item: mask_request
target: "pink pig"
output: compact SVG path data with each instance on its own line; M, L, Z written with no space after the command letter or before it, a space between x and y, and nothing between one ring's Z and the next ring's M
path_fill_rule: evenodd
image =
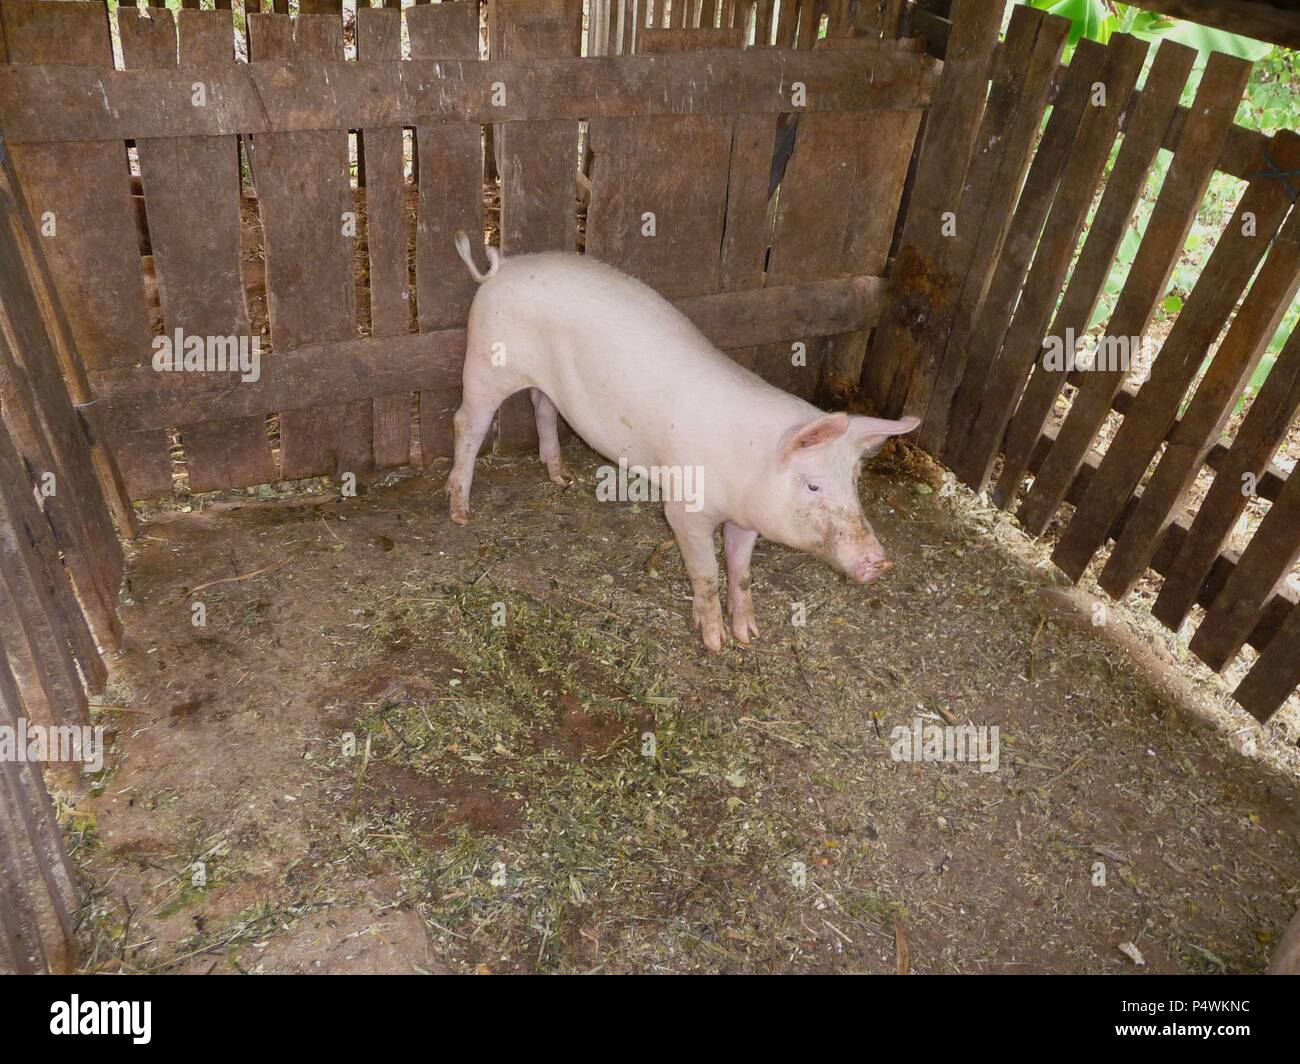
M496 249L488 248L489 270L480 274L473 265L468 238L459 233L455 246L476 280L482 283L469 315L462 404L454 417L455 458L447 484L452 520L465 524L476 456L498 407L511 395L527 388L534 407L542 461L555 484L571 482L560 455L556 411L595 451L644 475L659 491L694 590L693 619L710 651L720 651L725 638L714 533L722 524L732 632L744 644L758 634L750 588L751 556L758 534L825 560L859 583L867 583L892 567L862 511L855 483L863 461L889 437L914 430L917 418L894 421L823 411L768 384L721 353L683 314L649 287L589 257L562 253L531 254L503 260ZM683 498L683 484L699 489Z

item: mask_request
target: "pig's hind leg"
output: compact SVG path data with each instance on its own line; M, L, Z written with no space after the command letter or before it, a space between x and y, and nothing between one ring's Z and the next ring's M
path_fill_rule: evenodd
M546 468L551 481L560 487L568 487L572 482L572 477L564 466L561 454L558 432L558 411L551 399L539 389L530 387L529 392L534 409L539 442L539 455Z
M500 402L493 404L473 399L467 390L453 420L455 442L453 467L447 481L446 490L449 497L451 519L459 524L467 524L469 517L469 498L477 456Z
M477 456L498 409L507 397L520 389L500 368L493 366L486 349L471 336L463 376L462 402L453 419L454 435L454 462L446 487L450 502L450 516L455 523L466 524L469 518L469 499Z
M719 594L719 577L714 537L717 521L688 511L682 502L670 502L665 505L665 516L674 533L693 588L693 620L709 650L719 653L726 639Z

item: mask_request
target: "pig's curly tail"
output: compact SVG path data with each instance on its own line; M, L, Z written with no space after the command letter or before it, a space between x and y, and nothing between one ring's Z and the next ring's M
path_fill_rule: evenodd
M469 237L463 232L458 232L455 238L455 247L460 257L476 282L482 283L496 275L500 267L502 259L499 249L488 246L485 250L489 265L486 272L479 272L473 262Z

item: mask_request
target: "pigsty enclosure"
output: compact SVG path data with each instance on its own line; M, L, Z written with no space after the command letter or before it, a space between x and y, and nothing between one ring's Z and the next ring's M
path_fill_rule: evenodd
M922 446L980 489L1002 461L994 501L1009 508L1034 474L1019 518L1041 533L1065 505L1078 507L1055 551L1058 567L1074 580L1113 538L1102 587L1122 596L1151 568L1166 578L1155 614L1171 628L1205 608L1192 651L1221 668L1248 643L1261 653L1237 698L1263 721L1300 683L1300 613L1284 583L1300 547L1294 479L1270 464L1300 406L1300 342L1289 343L1230 446L1218 437L1300 281L1294 184L1300 140L1286 131L1269 140L1231 124L1249 65L1214 55L1190 109L1178 105L1195 53L1166 42L1138 90L1148 47L1122 34L1105 47L1084 41L1064 67L1065 22L1018 7L1000 44L1001 3L787 3L488 0L352 9L327 0L233 17L231 10L106 8L101 2L0 0L0 267L0 724L84 725L110 678L100 651L130 655L118 587L148 584L150 535L131 502L320 477L362 487L404 467L432 467L449 454L472 283L452 248L455 232L484 233L507 254L579 249L650 283L741 364L806 397L924 416ZM1235 218L1140 390L1122 372L1052 372L1038 358L1046 336L1086 327L1159 148L1174 158L1109 332L1142 334L1216 166L1250 182L1239 209L1256 219L1248 238ZM36 765L0 760L0 932L5 966L23 971L74 967L82 907L51 797ZM158 368L157 339L260 340L258 371ZM519 395L501 408L494 443L502 456L536 449L531 404ZM1237 487L1248 472L1272 507L1242 556L1224 547L1249 498ZM1192 522L1180 513L1186 490L1206 463L1218 476ZM1250 290L1189 404L1179 405L1247 286ZM199 574L176 586L182 628L198 588L233 580ZM1090 448L1112 408L1126 419L1103 459ZM501 831L516 830L515 794L480 819ZM472 558L474 544L458 532L439 542ZM238 585L283 563L239 565ZM1060 397L1074 396L1063 422L1053 417ZM134 576L120 541L134 541Z

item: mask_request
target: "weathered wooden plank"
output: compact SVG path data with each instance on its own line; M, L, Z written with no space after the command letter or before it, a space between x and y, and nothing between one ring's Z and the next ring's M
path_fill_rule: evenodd
M984 389L991 375L1025 283L1026 274L1059 185L1071 161L1070 151L1084 116L1088 111L1093 85L1104 76L1107 48L1087 39L1080 41L1069 69L1067 82L1053 107L1041 141L1032 161L986 296L983 301L970 338L965 371L953 407L943 456L964 478L966 449L972 438Z
M780 187L768 271L768 284L788 284L800 279L881 274L885 269L904 183L921 116L919 111L892 111L864 115L834 114L799 116L794 148ZM822 380L830 394L845 400L857 390L867 338L858 333L830 339L822 367Z
M38 230L78 350L88 366L131 363L148 355L152 336L137 245L125 149L119 138L80 138L97 142L21 146L13 143L10 128L16 108L13 101L0 109L14 165ZM95 75L113 63L106 10L102 3L55 3L7 0L0 12L10 66L3 68L8 74L33 69L26 64L60 64L43 69ZM172 485L166 433L158 432L145 439L110 440L132 495L148 495L169 491ZM31 96L15 104L24 110L43 97Z
M14 242L9 274L27 280L36 310L24 310L27 286L17 286L19 302L10 308L11 324L18 339L18 354L28 370L52 446L65 456L65 479L74 484L77 503L86 516L88 542L102 552L108 587L119 585L124 555L113 529L113 517L124 538L134 539L139 530L121 471L113 457L65 311L57 295L53 278L9 154L0 159L0 207L6 214L4 231ZM89 460L74 460L84 443L89 447ZM116 641L107 637L103 645L115 649Z
M1116 434L1082 504L1078 508L1053 553L1053 562L1074 580L1079 578L1100 546L1127 499L1131 496L1176 417L1184 394L1260 262L1291 205L1285 182L1259 177L1249 185L1155 361L1150 378L1142 387L1133 407ZM1300 169L1300 136L1282 130L1274 140L1272 157L1283 170Z
M1195 654L1217 671L1225 668L1243 647L1267 603L1286 580L1300 552L1300 476L1292 476L1284 487L1282 495L1269 509L1247 546L1231 576L1210 607L1204 620L1191 640L1190 647Z
M776 47L780 48L791 49L795 47L799 24L799 11L798 0L782 0L778 14L775 42Z
M943 227L943 213L958 210L962 188L985 103L987 82L1001 23L1002 6L969 0L957 0L949 55L936 89L934 101L928 116L897 260L890 282L895 285L894 306L876 334L866 380L867 395L879 404L889 404L893 390L906 397L907 384L895 385L896 377L910 379L925 352L918 346L913 324L933 313L934 293L908 291L908 279L940 270L948 250ZM814 49L812 55L901 55L909 53L883 49L846 50Z
M102 680L103 668L52 541L49 528L32 495L32 485L7 430L0 423L0 585L0 633L11 661L23 677L27 703L34 718L41 724L87 724L88 702L72 651L74 640L89 667L98 667L98 678Z
M441 330L464 323L477 286L454 250L455 233L462 231L481 241L484 228L482 189L482 127L476 123L444 122L416 126L416 138L420 161L418 218L416 236L416 288L420 331ZM436 4L406 12L413 60L461 60L478 63L478 17L474 4ZM441 389L420 391L420 438L423 463L451 455L453 447L452 419L460 401L459 379ZM507 99L519 91L517 82L504 81Z
M1193 105L1193 113L1167 171L1141 243L1107 327L1109 337L1141 337L1145 334L1157 303L1163 295L1211 177L1215 161L1250 72L1250 64L1222 53L1214 53L1208 62ZM1126 378L1126 371L1097 369L1086 375L1051 450L1017 515L1030 534L1040 534L1058 508Z
M1270 251L1183 416L1169 437L1168 446L1144 489L1141 501L1098 579L1101 585L1111 596L1120 597L1128 593L1149 564L1155 542L1202 467L1212 446L1219 440L1238 400L1264 355L1269 342L1288 310L1300 285L1300 212L1293 211ZM1215 620L1218 604L1206 621ZM1248 632L1250 620L1241 624Z
M36 245L21 240L23 225L19 205L10 199L8 186L0 189L0 403L27 469L39 480L52 476L43 506L58 546L62 551L87 611L104 646L116 650L122 633L115 605L125 562L98 482L86 428L71 403L59 371L59 356L55 353L34 283L40 283L40 272L36 267ZM112 467L111 457L101 448L100 461ZM89 640L89 657L96 659L93 640ZM97 675L90 662L88 676Z
M1268 463L1257 485L1258 496L1274 502L1280 495L1288 474L1275 464ZM1136 399L1138 389L1132 385L1127 385L1118 393L1112 407L1117 413L1126 416ZM1207 455L1206 465L1217 474L1226 468L1228 447L1221 443L1216 443ZM1086 376L1086 371L1076 371L1075 377L1082 378Z
M576 250L578 124L568 119L554 122L512 123L499 127L498 156L501 178L501 249L504 255ZM553 58L579 55L582 12L581 0L497 0L497 15L501 25L500 59ZM533 406L527 393L509 396L498 411L495 448L503 454L535 453L538 444ZM615 25L616 51L622 52L623 9Z
M3 926L4 949L0 951L0 965L8 964L11 971L69 972L79 956L72 916L80 901L50 798L37 766L25 761L6 759L0 762L0 880L6 885L0 900L0 922ZM15 730L26 710L4 649L0 646L0 726Z
M401 129L386 128L362 131L362 144L366 173L366 236L368 257L371 335L378 338L407 334L410 330L411 310L408 262L408 227L405 202L404 137ZM372 399L374 459L377 469L408 465L411 459L411 393L401 392ZM358 59L363 62L400 59L402 22L399 8L358 8L356 27Z
M593 120L588 127L593 156L591 200L587 215L586 252L640 279L670 298L717 291L732 137L730 118L702 117ZM690 168L663 166L662 159L691 159Z
M1267 648L1282 629L1291 613L1300 608L1300 594L1282 585L1266 604L1248 638L1249 645L1261 651ZM1152 561L1152 568L1159 575L1166 578L1173 574L1178 557L1186 542L1190 523L1180 515L1169 525L1162 537ZM1231 550L1225 550L1213 560L1211 568L1197 594L1197 603L1208 608L1231 578L1240 559ZM1066 501L1074 505L1082 501L1101 460L1090 454L1085 459L1067 493ZM1030 459L1030 472L1036 471L1049 452L1054 441L1053 429L1049 427L1044 433ZM1122 534L1127 520L1134 510L1140 497L1140 493L1129 500L1110 534L1112 539Z
M743 30L739 27L689 27L685 28L653 28L645 30L639 37L638 54L666 54L693 50L730 49L742 49L745 43Z
M144 139L137 143L153 259L161 289L165 336L174 337L179 330L187 336L249 338L250 326L241 278L238 141L236 137ZM178 65L184 67L234 62L232 16L224 13L181 11L175 23L171 11L159 8L148 15L126 9L119 14L119 27L124 60L128 68L170 68ZM231 421L206 421L180 427L191 491L217 490L275 480L276 474L264 417L254 416Z
M1233 698L1259 720L1266 721L1291 697L1300 681L1300 608L1292 612L1283 628L1265 650L1246 677L1234 692Z
M1213 565L1249 501L1247 478L1254 479L1259 495L1277 500L1281 491L1269 492L1268 462L1288 434L1300 405L1300 330L1294 330L1252 404L1231 445L1216 464L1212 450L1209 463L1217 474L1200 506L1173 570L1167 575L1151 612L1171 629L1178 630L1194 605Z
M815 0L799 0L799 5L796 47L801 50L811 50L814 46L818 28L817 7Z
M762 287L764 279L768 241L769 182L776 137L776 117L769 115L740 115L733 124L724 227L719 274L720 287L727 291Z
M1052 73L1060 59L1069 31L1069 21L1021 5L1014 10L1004 45L999 49L984 115L940 277L927 299L934 302L912 324L920 352L933 352L911 377L905 399L893 398L888 405L903 407L923 418L916 441L933 455L943 453L954 399L965 369L970 336L1014 213L1015 201L1025 180L1048 101ZM922 264L904 259L895 269L916 271ZM903 282L926 285L922 275ZM901 389L905 373L894 382ZM876 380L871 395L882 385Z
M273 347L279 352L308 344L353 339L356 330L353 232L347 223L353 211L348 162L347 132L297 132L260 135L253 140L253 156L265 239L269 312ZM374 468L371 405L368 401L280 412L280 461L285 478L366 473ZM341 21L329 15L303 15L294 20L274 13L249 16L251 66L295 56L310 60L343 54Z
M77 489L87 470L68 476L63 462L51 451L29 376L17 360L9 342L20 335L7 327L11 322L4 307L0 312L0 377L0 403L4 406L0 428L18 449L18 461L8 467L20 496L9 505L24 532L16 549L25 556L32 550L37 561L23 568L17 579L28 581L14 590L23 600L12 612L35 608L64 635L89 684L95 690L103 689L106 674L88 624L66 575L74 573L86 612L94 618L105 646L116 648L120 644L121 628L115 607L121 572L96 542L103 529L88 529L76 522ZM39 488L42 492L42 507L24 496ZM54 668L67 655L51 654L48 666ZM60 548L67 560L67 571L59 558ZM40 590L27 587L30 582L42 584Z
M1048 335L1061 338L1084 335L1110 271L1196 57L1194 49L1166 40L1159 48L1140 99L1126 123L1122 145L1104 189L1103 195ZM1067 377L1069 367L1049 368L1038 358L1028 386L1007 432L1004 465L993 498L996 505L1005 509L1015 500L1032 448L1039 439Z
M1005 337L986 377L966 384L982 396L956 470L975 491L984 491L1005 432L1042 343L1097 188L1119 133L1120 119L1144 65L1147 44L1125 34L1115 34L1107 45L1105 69L1089 90L1089 98L1072 143L1061 143L1063 159L1068 161L1068 181L1062 181L1053 200ZM1051 150L1050 125L1039 154ZM1075 62L1087 62L1077 52Z
M541 120L922 108L929 104L939 65L935 60L900 49L728 50L711 52L705 61L694 53L565 59L374 63L322 61L270 61L182 72L91 70L55 65L0 67L0 107L10 144L177 136L212 136L419 125L442 121L489 123ZM197 78L210 86L210 107L196 109L189 104L189 86ZM790 86L797 81L807 86L803 106L793 102ZM493 103L497 81L515 87L498 106Z
M315 406L328 399L348 400L409 389L424 392L457 387L460 378L465 346L464 326L385 339L367 338L272 352L263 357L260 380L232 390L229 382L214 375L167 374L159 375L129 368L94 373L91 379L109 418L129 429L146 429L162 423L192 420L195 410L209 410L219 400L223 414L237 416L259 408L283 410ZM781 288L752 289L677 300L676 305L716 345L728 349L781 342L799 339L867 329L876 323L883 303L884 282L878 278L852 278Z

